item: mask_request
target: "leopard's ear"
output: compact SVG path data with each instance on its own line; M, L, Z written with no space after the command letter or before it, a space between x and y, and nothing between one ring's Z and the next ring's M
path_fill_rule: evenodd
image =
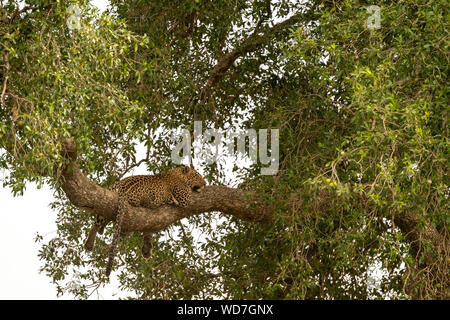
M185 166L183 166L182 171L183 174L187 174L189 172L190 168L191 167Z

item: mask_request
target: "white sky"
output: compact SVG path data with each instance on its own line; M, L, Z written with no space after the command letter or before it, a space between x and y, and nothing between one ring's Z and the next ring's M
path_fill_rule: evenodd
M44 237L43 242L47 242L56 235L56 212L49 207L54 198L48 186L38 190L35 185L29 185L23 196L14 197L8 188L0 188L0 241L1 245L0 256L0 299L57 299L56 290L49 278L39 272L39 268L42 264L37 257L41 244L33 242L37 232ZM111 283L98 290L99 297L94 293L90 299L116 299L121 296L118 287L118 282L113 271L111 278ZM73 299L73 296L61 296L60 299ZM1 178L5 173L0 173Z
M0 214L0 241L1 245L0 256L0 299L54 299L56 295L55 287L50 284L50 279L38 273L40 263L37 256L40 245L35 243L33 239L37 232L44 235L56 230L55 218L56 214L48 206L53 199L52 194L48 188L39 189L30 186L24 196L14 198L9 189L0 188L0 201L1 205Z

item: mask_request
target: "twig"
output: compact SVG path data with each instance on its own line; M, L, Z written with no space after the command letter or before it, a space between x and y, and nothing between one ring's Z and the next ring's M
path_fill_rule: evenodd
M92 291L88 294L87 298L88 300L90 296L95 292L97 292L97 298L98 296L98 290L100 286L104 281L100 280L95 282L90 285L88 285L89 288L94 287Z
M150 128L150 124L148 124L147 133L147 146L146 157L138 162L132 165L125 168L124 172L120 175L119 179L120 179L127 173L132 169L136 167L139 167L142 163L147 162L149 161L150 157L150 134L151 130Z

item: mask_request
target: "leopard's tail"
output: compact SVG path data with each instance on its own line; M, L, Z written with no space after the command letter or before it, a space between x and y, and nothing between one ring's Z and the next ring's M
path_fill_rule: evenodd
M107 277L109 277L112 270L113 265L115 256L117 252L119 245L120 238L121 234L121 225L123 217L125 212L125 208L126 200L123 196L119 195L118 207L117 212L115 223L115 229L112 242L109 251L108 261L105 273Z

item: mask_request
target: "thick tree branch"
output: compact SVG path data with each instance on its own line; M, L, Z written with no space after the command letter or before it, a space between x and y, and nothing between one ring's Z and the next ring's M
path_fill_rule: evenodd
M184 218L197 214L214 211L219 211L249 222L269 222L272 218L272 209L257 200L249 199L254 196L251 192L220 186L206 186L202 192L193 194L193 202L186 208L167 205L153 209L149 209L127 205L127 212L123 219L122 228L125 232L140 231L145 231L157 232ZM92 213L100 215L111 221L115 219L118 198L117 194L98 185L85 177L76 164L76 152L72 141L68 139L63 142L63 152L66 157L71 159L71 163L63 174L61 186L73 205L86 210Z
M245 40L242 45L224 55L222 59L219 60L213 69L210 73L209 77L206 84L202 90L202 97L207 97L212 86L213 86L223 77L226 72L231 66L236 59L250 52L255 51L268 41L272 37L269 37L287 29L287 27L291 26L300 20L298 15L295 15L286 20L276 24L271 28L265 31L263 35L257 36L252 36Z
M408 266L408 269L416 269L416 275L406 277L405 282L407 289L414 299L420 299L429 298L429 291L434 292L433 299L450 299L450 272L450 262L448 258L450 255L450 242L447 229L440 231L429 221L424 220L421 215L414 212L409 212L394 215L393 221L400 229L405 236L416 256L417 265ZM421 285L416 285L421 282L420 277L424 277L428 278L428 282L435 284L431 287L425 288Z

